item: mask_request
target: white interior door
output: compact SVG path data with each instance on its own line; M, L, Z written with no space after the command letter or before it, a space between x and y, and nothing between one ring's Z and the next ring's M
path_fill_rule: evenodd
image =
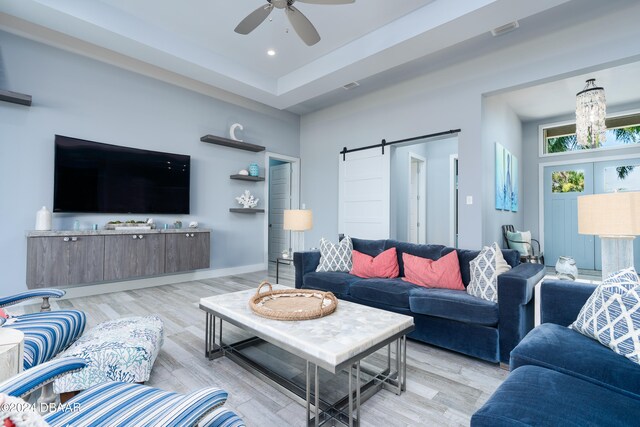
M290 248L290 232L283 229L284 209L291 209L291 163L287 163L270 167L269 178L269 260L275 262L276 258L280 256L283 251Z
M346 158L343 162L343 156L339 155L339 232L354 237L368 239L388 239L390 234L390 156L389 149L384 156L378 148L346 154Z

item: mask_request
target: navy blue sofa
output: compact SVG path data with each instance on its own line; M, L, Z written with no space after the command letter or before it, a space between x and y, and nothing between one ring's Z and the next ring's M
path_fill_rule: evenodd
M534 327L534 311L533 288L544 276L544 266L537 264L520 264L519 253L514 250L504 249L503 253L505 260L514 268L498 277L498 304L471 296L464 291L422 287L405 281L400 278L388 279L363 279L348 273L336 272L316 272L320 257L320 251L294 252L295 278L295 288L316 289L332 292L341 299L413 316L416 329L407 336L414 339L492 362L508 363L510 350ZM457 249L439 245L419 245L390 240L367 240L352 238L354 249L371 256L375 256L392 247L396 247L401 278L404 274L402 254L406 253L435 260L455 250L458 255L463 284L467 286L470 280L469 262L478 255L479 251Z
M530 332L511 352L510 367L512 371L507 379L484 405L472 416L471 426L554 426L563 425L586 426L637 426L640 422L640 366L597 342L566 327L576 319L581 308L595 289L594 285L554 280L544 281L541 287L541 324Z

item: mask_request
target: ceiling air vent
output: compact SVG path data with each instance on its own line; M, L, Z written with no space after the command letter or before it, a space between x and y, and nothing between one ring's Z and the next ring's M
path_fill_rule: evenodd
M492 30L491 29L491 33L495 38L495 36L499 36L507 33L519 28L519 24L518 21L513 21L513 22L497 27Z
M354 82L349 83L343 86L343 89L348 90L352 89L359 86L360 85L359 83L354 81Z

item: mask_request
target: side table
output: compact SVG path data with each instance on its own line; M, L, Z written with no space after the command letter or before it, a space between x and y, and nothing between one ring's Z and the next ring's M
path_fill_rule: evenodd
M279 282L279 266L281 263L285 265L289 265L293 262L293 258L285 258L279 257L277 258L276 259L276 279L275 283L278 284Z
M24 341L24 334L19 330L7 328L0 328L0 382L12 377L22 371L23 365Z

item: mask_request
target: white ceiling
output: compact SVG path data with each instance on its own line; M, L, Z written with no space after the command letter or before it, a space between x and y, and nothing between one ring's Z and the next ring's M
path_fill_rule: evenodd
M473 47L474 52L498 39L487 35L491 29L516 20L526 20L545 15L545 23L559 5L585 4L583 0L359 0L347 5L320 5L297 2L295 6L314 23L322 38L318 44L307 47L289 26L282 10L273 10L271 17L249 35L237 35L233 29L248 14L266 2L262 0L191 0L182 2L147 0L1 0L0 5L0 28L64 48L79 51L78 41L94 48L89 52L78 52L112 63L114 52L132 60L128 68L145 73L143 64L150 64L178 78L188 78L206 87L217 88L280 109L301 113L321 108L344 99L346 92L340 87L353 81L361 81L360 93L377 89L412 74L429 59L436 58L439 64L445 64L462 55L461 46ZM536 113L527 111L528 105L520 105L514 97L509 102L525 116ZM278 54L272 58L265 53L274 48ZM568 86L573 94L577 91L572 81Z
M563 115L575 111L576 101L575 95L584 88L587 79L595 77L597 85L604 88L608 106L622 105L638 101L640 84L638 81L640 76L640 62L637 62L595 71L584 74L508 92L498 96L511 107L521 120L526 121Z

